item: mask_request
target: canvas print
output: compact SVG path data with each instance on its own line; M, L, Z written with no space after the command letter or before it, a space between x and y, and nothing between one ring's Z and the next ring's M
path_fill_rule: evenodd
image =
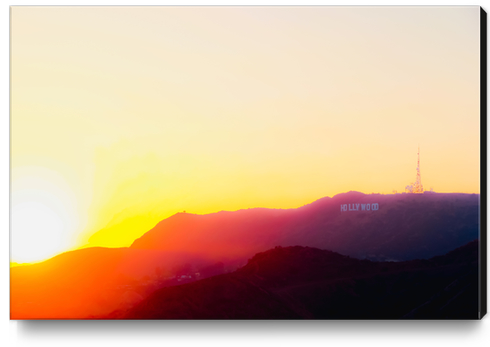
M486 14L479 6L439 7L177 7L45 7L15 6L10 9L11 134L10 319L480 319L486 312L486 198L485 194L486 88Z

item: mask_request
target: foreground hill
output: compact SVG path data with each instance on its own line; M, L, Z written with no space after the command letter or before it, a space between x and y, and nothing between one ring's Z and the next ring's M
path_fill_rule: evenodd
M138 319L395 319L399 318L444 319L478 319L478 242L475 241L446 255L426 260L417 260L397 263L389 262L375 262L355 259L332 252L308 247L280 247L255 255L245 266L230 274L220 275L188 284L160 289L130 310L116 312L103 318Z
M327 249L357 258L377 260L405 260L430 257L448 252L478 237L479 195L473 194L441 194L437 193L384 195L376 194L368 195L356 192L348 192L331 198L327 197L297 209L282 210L264 209L253 209L202 215L180 213L164 220L133 243L130 248L143 249L157 249L169 251L184 251L203 256L249 257L253 254L278 246L306 246ZM378 210L361 210L363 204L377 204ZM358 207L359 211L341 211L340 205L348 207Z

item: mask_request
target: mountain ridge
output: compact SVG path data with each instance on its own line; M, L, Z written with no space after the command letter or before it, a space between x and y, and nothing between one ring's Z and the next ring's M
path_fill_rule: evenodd
M132 243L131 248L176 250L191 247L197 252L201 252L204 245L211 250L207 254L226 252L228 246L230 251L227 255L246 255L277 246L301 245L333 250L340 253L360 258L383 260L405 260L417 258L426 258L449 251L477 237L478 231L479 195L454 193L402 194L391 195L367 194L355 192L338 194L331 198L325 197L296 209L250 209L201 215L178 213L160 222L153 228ZM353 203L379 203L379 211L351 211L341 212L340 205ZM215 239L221 240L220 250L211 242Z
M301 246L329 250L352 258L382 261L401 261L415 259L425 259L444 254L478 237L479 196L466 194L428 194L366 195L355 191L321 199L296 209L267 209L263 208L221 212L205 215L179 213L160 222L141 240L126 248L91 247L63 253L43 262L30 265L11 267L10 272L12 318L74 318L107 313L114 309L131 305L162 286L175 285L235 270L246 263L253 255L276 247ZM379 211L340 211L340 204L379 203ZM144 241L143 248L134 245Z

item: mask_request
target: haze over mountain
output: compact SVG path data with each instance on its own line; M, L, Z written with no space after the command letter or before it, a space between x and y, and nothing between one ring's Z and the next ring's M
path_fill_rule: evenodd
M479 194L408 194L384 195L350 192L330 198L323 198L301 208L284 210L254 209L199 215L180 213L164 220L127 248L89 248L64 253L41 263L11 268L11 318L76 318L107 314L114 310L128 308L142 300L154 290L232 271L243 265L255 254L279 246L305 246L329 250L360 259L383 260L400 260L421 259L443 254L478 238L478 220ZM357 204L378 203L379 210L341 212L340 204Z
M211 263L188 254L182 254L124 248L85 248L84 249L63 253L44 262L10 269L11 299L11 319L75 318L84 317L91 314L102 314L114 309L124 307L137 301L153 289L153 284L175 275L184 264L190 262L195 266L205 266Z

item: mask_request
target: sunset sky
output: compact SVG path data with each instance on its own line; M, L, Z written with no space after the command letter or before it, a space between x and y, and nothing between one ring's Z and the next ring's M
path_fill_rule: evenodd
M11 155L12 189L11 260L15 262L37 262L67 250L85 246L126 247L161 220L180 211L199 214L256 207L295 208L321 198L352 190L388 194L401 191L415 179L418 145L421 150L421 172L424 188L442 192L479 193L480 178L479 7L464 7L12 7L11 12Z

